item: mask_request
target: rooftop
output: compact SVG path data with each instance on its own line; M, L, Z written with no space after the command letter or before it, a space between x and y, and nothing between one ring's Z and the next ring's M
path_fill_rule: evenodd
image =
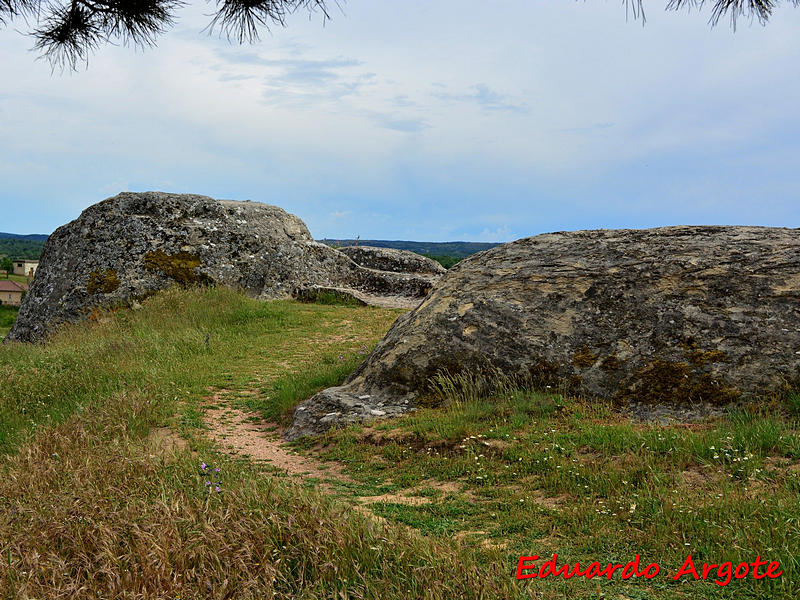
M10 280L0 280L0 292L19 292L25 291L29 288L26 284L20 283Z

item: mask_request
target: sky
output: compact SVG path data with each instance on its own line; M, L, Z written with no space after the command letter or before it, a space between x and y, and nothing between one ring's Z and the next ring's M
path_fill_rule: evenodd
M507 241L551 231L607 228L641 228L686 224L737 224L800 227L800 26L800 9L782 5L766 26L741 20L734 32L725 21L712 29L706 11L664 12L665 1L648 3L647 24L626 17L624 5L610 1L516 0L488 3L469 0L349 0L326 21L300 12L253 44L239 45L203 31L214 5L194 2L179 12L179 23L159 39L158 48L142 50L117 46L102 46L77 73L54 72L30 50L34 42L11 27L0 30L0 232L50 233L92 204L123 191L156 190L276 204L304 220L315 238Z

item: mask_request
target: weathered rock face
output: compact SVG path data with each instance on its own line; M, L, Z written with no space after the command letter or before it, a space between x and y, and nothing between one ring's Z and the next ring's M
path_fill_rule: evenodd
M364 267L385 271L404 273L411 273L441 275L447 272L439 263L431 259L413 252L403 250L365 246L348 246L337 249L345 254L358 264Z
M608 230L545 234L506 244L464 260L448 272L418 308L400 317L370 356L342 386L323 391L299 407L287 435L290 439L361 419L407 412L421 397L431 376L444 369L451 371L501 369L505 374L523 377L539 385L567 385L570 391L625 402L676 403L722 402L776 392L800 379L800 230L753 227L670 227L647 230Z
M80 320L94 307L131 303L175 283L217 283L241 288L251 295L266 299L289 297L297 287L316 285L358 290L368 295L392 295L421 298L432 286L431 278L409 274L387 273L361 267L339 251L314 241L302 220L277 207L259 203L216 200L204 196L147 192L120 194L89 207L77 219L55 231L47 240L36 276L7 340L36 341L43 339L58 323Z

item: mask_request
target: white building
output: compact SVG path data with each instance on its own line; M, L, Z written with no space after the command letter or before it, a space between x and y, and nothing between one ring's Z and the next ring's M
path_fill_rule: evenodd
M28 276L33 276L34 275L39 263L37 260L21 259L13 259L13 272L15 275Z

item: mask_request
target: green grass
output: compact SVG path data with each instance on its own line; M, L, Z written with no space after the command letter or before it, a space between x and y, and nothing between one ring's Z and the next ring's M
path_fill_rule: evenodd
M66 327L45 345L10 344L0 347L1 392L0 519L0 596L26 598L166 597L173 598L459 598L508 597L514 593L501 565L482 565L478 556L394 526L382 524L287 479L272 477L260 469L218 453L202 438L202 410L212 392L224 388L230 393L264 386L287 403L346 375L367 345L371 345L387 330L399 311L283 302L260 303L228 289L166 291L145 301L141 310L101 314L96 321ZM170 451L148 435L152 428L167 423L188 436L189 446ZM221 470L200 472L201 460ZM297 372L310 374L306 381L289 375Z
M5 305L0 305L0 341L8 333L15 321L20 307Z
M290 479L217 453L205 440L204 410L211 406L242 406L284 425L295 405L322 388L342 383L400 312L351 306L256 301L226 289L170 290L148 299L141 310L100 314L95 321L67 327L45 345L5 344L0 351L0 515L0 597L362 598L800 598L800 455L798 395L741 409L713 423L688 426L633 425L607 404L521 389L502 379L489 385L475 377L441 378L438 385L445 407L420 409L402 418L349 428L296 443L296 449L341 465L350 479L337 482L332 468L330 482L338 497L334 500ZM563 562L628 562L636 553L673 573L689 552L701 561L753 561L757 555L780 562L785 574L780 579L734 581L724 588L709 582L560 579L514 581L518 556L557 554ZM167 452L150 438L152 427L165 425L185 436L189 447ZM210 492L198 467L201 460L219 468L220 493ZM345 505L378 495L381 500L355 512ZM364 515L368 509L385 522Z
M790 415L797 417L800 417L800 394L796 391L792 391L787 395L786 402L786 408Z
M800 593L800 440L797 417L775 405L754 406L736 412L712 424L688 426L649 426L632 424L604 404L511 388L492 396L476 396L474 382L451 387L448 407L419 410L401 419L329 433L320 452L322 457L343 463L349 476L375 489L390 485L398 492L430 496L430 485L458 483L426 504L375 504L375 514L442 540L458 536L502 548L508 563L521 555L558 556L569 563L626 562L638 554L674 575L689 552L702 562L753 561L757 555L781 562L783 577L767 581L741 580L724 587L703 582L675 583L662 576L657 583L645 581L528 580L526 587L556 598L562 594L638 598L797 598ZM365 494L356 487L339 490L343 497ZM310 442L300 442L297 447L310 447ZM459 401L458 387L466 387Z
M0 400L0 453L11 451L31 431L40 426L59 422L76 410L132 388L143 389L158 405L198 404L209 395L209 387L237 389L258 385L269 386L277 378L281 398L302 392L315 382L293 383L286 379L296 366L328 365L340 355L347 356L346 367L335 362L331 369L335 377L342 377L344 368L353 368L353 358L366 343L373 345L399 312L373 309L296 303L291 301L259 302L234 291L222 289L184 291L175 289L160 294L145 302L141 310L115 312L98 320L67 327L45 345L5 344L0 349L0 378L4 383ZM325 385L331 376L326 374L315 385ZM289 369L279 366L283 362L292 365Z
M242 404L251 410L259 413L267 420L288 424L295 407L302 401L329 387L341 385L347 377L365 357L366 345L359 353L341 353L333 352L323 355L320 360L302 373L288 373L271 382L261 389L262 394L257 397L245 399Z

